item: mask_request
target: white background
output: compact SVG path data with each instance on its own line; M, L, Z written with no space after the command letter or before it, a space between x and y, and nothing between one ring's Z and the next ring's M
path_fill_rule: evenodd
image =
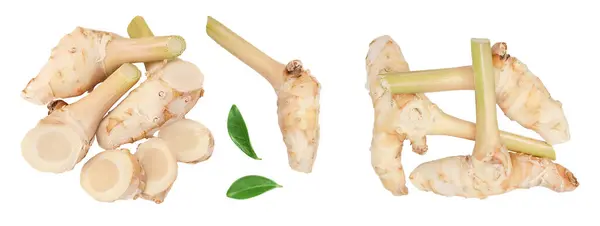
M148 225L347 225L421 225L438 224L477 225L548 225L574 223L578 225L598 225L596 214L599 192L597 131L598 77L598 7L589 1L572 0L564 3L524 1L338 1L230 1L226 0L168 1L22 1L4 2L0 8L2 54L3 142L0 189L1 201L0 225ZM371 167L369 150L373 115L370 99L364 87L366 75L364 61L370 40L386 34L398 41L412 70L460 66L471 63L469 41L473 36L508 42L510 53L525 62L543 81L554 97L562 102L569 121L572 138L569 142L555 146L559 162L574 172L582 185L572 193L556 193L544 188L515 191L483 200L443 197L419 191L409 183L409 195L395 197L385 190ZM59 175L36 172L21 157L19 144L24 134L46 115L46 107L32 105L19 98L19 94L31 77L35 76L60 38L78 26L111 31L125 36L128 23L136 15L143 15L156 35L180 34L187 40L187 49L181 57L197 64L205 75L205 96L187 116L207 125L215 134L216 148L211 160L195 165L180 164L179 177L166 201L159 205L144 200L98 203L88 196L79 185L80 163L73 171ZM220 47L205 34L205 21L209 14L274 58L284 63L293 59L301 59L322 84L321 111L321 142L313 173L308 175L291 171L276 119L276 97L268 83L255 72ZM471 153L474 142L450 137L428 136L429 154L420 157L405 148L402 161L408 174L420 163L446 156ZM270 178L284 186L253 199L240 201L227 198L224 193L235 179L248 174L259 174ZM255 161L244 155L229 139L226 128L227 113L232 104L237 104L246 120L254 147L262 161ZM463 91L428 94L430 98L448 113L467 120L475 120L474 92ZM500 129L540 139L538 135L510 121L499 111ZM83 162L101 151L96 144Z

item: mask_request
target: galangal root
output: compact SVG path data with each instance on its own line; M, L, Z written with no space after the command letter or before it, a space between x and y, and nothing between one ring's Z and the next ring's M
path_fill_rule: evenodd
M206 32L216 43L257 72L269 82L277 94L278 121L283 140L287 148L289 166L296 171L306 173L312 172L317 153L319 138L320 84L302 64L300 60L293 60L285 65L276 61L252 45L212 17L207 17Z
M83 165L80 176L80 184L87 194L97 201L106 202L143 199L159 204L164 202L178 177L178 162L197 163L210 159L214 146L214 137L208 128L199 122L184 117L194 107L203 93L204 74L193 64L178 58L185 49L186 44L181 36L155 37L141 16L133 19L128 27L129 38L124 38L114 33L92 30L78 27L74 32L65 36L53 51L51 57L38 76L31 81L23 92L23 97L29 101L38 104L46 104L48 115L26 134L21 143L22 154L27 163L37 171L59 173L71 170L88 155L88 151L95 140L103 150L93 156ZM130 62L144 62L147 74L146 79L137 87L132 90L142 76L141 71ZM86 91L90 92L72 105L61 99L83 95ZM144 140L138 144L135 154L121 145ZM157 137L152 136L156 131L161 131Z
M54 100L80 96L87 92L91 92L97 84L103 81L119 67L125 63L133 63L162 60L177 57L185 50L186 44L183 38L179 36L148 37L131 39L122 37L114 33L90 29L81 27L77 27L70 33L62 37L57 45L53 48L49 59L36 76L30 80L21 93L22 98L33 104L45 105Z
M190 62L177 58L169 60L150 62L146 62L147 79L134 89L112 110L105 116L97 130L97 141L101 147L108 150L117 148L124 144L131 143L151 137L163 126L184 118L187 113L192 109L203 95L204 91L203 87L204 75L197 66ZM130 38L148 38L153 35L150 29L142 17L136 16L127 27Z
M390 91L385 82L379 75L385 73L397 73L410 71L408 63L405 59L401 49L391 37L386 35L374 39L369 46L369 51L366 58L367 83L374 110L374 124L371 145L371 160L374 170L379 177L384 187L394 195L404 195L408 194L405 175L401 160L401 154L404 140L410 140L413 152L420 154L427 153L426 135L442 135L456 137L471 140L475 140L476 128L474 123L460 119L445 113L429 100L424 93L415 93L395 94ZM548 143L507 132L500 132L500 138L510 151L518 152L551 159L555 159L555 152L552 146Z
M475 145L471 156L459 156L449 157L424 163L418 166L409 177L413 185L424 191L428 191L445 196L456 196L468 198L485 198L489 196L502 194L517 189L526 189L538 186L542 186L557 192L566 192L575 190L579 185L578 181L568 169L547 159L532 156L520 153L510 153L502 142L497 122L496 105L496 89L494 71L494 63L492 59L492 51L489 39L471 39L473 81L476 99L476 132Z
M515 57L508 54L507 49L507 44L499 41L492 46L492 57L494 73L496 81L495 93L498 105L508 118L519 123L520 125L537 133L547 142L552 145L567 142L570 138L569 126L560 102L553 99L541 80L531 72L525 64ZM410 72L397 72L385 73L381 75L389 89L393 94L435 92L455 90L474 90L472 66L463 66L461 67L416 71Z
M124 64L95 89L86 96L71 104L59 100L49 105L50 111L48 116L38 122L34 128L28 131L21 143L22 156L35 169L44 172L60 173L72 170L86 155L94 140L94 136L102 118L117 101L140 80L141 72L133 64Z

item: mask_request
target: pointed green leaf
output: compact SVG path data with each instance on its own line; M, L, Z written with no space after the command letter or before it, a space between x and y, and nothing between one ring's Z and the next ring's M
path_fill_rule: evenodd
M275 188L283 187L272 180L262 176L254 175L249 175L240 178L233 182L227 192L227 197L234 199L242 200L252 198L262 194Z
M256 160L262 160L257 155L254 150L251 144L247 128L244 120L239 110L235 104L231 108L228 116L227 127L229 135L233 142L248 156Z

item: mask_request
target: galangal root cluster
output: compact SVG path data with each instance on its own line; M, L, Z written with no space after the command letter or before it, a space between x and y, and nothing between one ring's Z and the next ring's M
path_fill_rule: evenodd
M178 162L194 164L211 158L214 146L214 139L210 130L201 123L185 117L203 95L204 76L197 66L190 62L178 58L186 48L185 40L179 36L154 36L142 17L133 18L127 29L130 38L125 38L113 33L79 27L62 38L40 73L28 83L22 93L23 98L35 104L47 105L48 115L26 134L21 143L22 154L27 163L35 169L42 172L61 173L70 171L86 157L95 140L103 150L92 157L82 166L80 177L81 187L95 200L107 202L140 198L162 204L177 178ZM145 80L135 87L143 74L133 63L144 63L146 71ZM138 143L135 153L122 145ZM79 100L69 104L62 99L80 96Z
M472 39L473 65L447 69L411 71L401 49L390 36L385 35L374 39L370 44L366 58L367 84L374 110L374 121L371 148L371 159L373 168L385 188L394 195L408 195L405 173L401 161L401 154L404 140L409 140L413 151L424 155L428 150L426 135L441 135L473 140L476 146L472 156L450 157L422 164L413 171L409 177L413 185L421 190L428 191L447 196L454 196L484 198L493 195L502 194L515 189L542 186L558 192L573 191L579 184L571 172L564 167L555 163L556 155L552 145L568 141L570 137L567 121L562 110L562 105L551 97L539 78L533 75L524 64L506 52L506 43L497 43L491 47L488 39ZM460 119L445 113L427 98L425 93L452 90L474 90L476 95L477 118L475 123ZM499 130L495 110L498 104L507 117L518 122L526 128L536 131L544 140L538 140Z

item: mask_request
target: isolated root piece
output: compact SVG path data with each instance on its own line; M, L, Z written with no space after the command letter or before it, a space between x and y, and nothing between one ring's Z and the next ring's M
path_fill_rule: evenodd
M285 65L276 61L252 45L212 17L207 17L206 32L215 42L257 72L269 82L277 94L278 122L288 154L289 166L296 171L306 173L311 173L317 153L319 142L319 136L320 84L302 64L300 60L293 60Z
M119 200L129 200L136 199L146 187L145 183L146 179L145 171L141 166L136 157L130 153L129 149L116 149L101 152L91 158L83 165L80 176L80 184L87 194L96 200L102 202L113 202Z
M98 127L97 136L98 145L105 149L114 149L128 143L133 143L142 139L152 137L160 127L183 118L193 108L204 93L203 85L204 75L197 66L187 61L177 59L146 63L147 79L133 90L112 110L106 115ZM146 36L142 36L151 32L142 18L138 16L133 19L128 28L129 35L133 38L149 38ZM138 32L144 29L148 32Z
M124 64L110 76L93 91L78 101L68 105L63 101L58 101L48 116L38 122L36 126L27 132L21 143L22 154L25 160L34 168L40 171L59 173L72 170L86 155L93 141L96 130L102 118L117 101L132 87L137 83L141 76L141 72L133 64ZM57 109L58 104L63 106Z
M136 157L144 171L146 180L145 183L145 187L139 197L159 204L163 202L167 196L177 178L178 170L177 160L164 140L157 138L150 138L139 145L134 155Z
M189 119L182 119L162 127L158 132L158 137L166 142L169 148L173 153L177 161L185 163L194 164L208 160L212 155L214 148L214 138L210 130L204 125L199 122Z
M551 144L558 144L566 142L570 139L569 126L560 102L553 99L541 80L530 71L527 66L515 57L508 54L506 42L494 43L492 50L492 57L496 82L495 93L499 106L508 118L537 133L547 142ZM381 76L389 86L390 91L395 94L406 93L418 93L457 90L474 90L472 66L461 66L463 67L406 72L385 73Z
M385 81L380 78L378 74L394 72L409 72L409 66L404 57L401 49L390 36L385 35L374 39L369 46L369 51L366 58L367 80L367 85L373 103L374 113L374 123L371 147L371 156L373 168L381 180L385 188L395 195L405 195L408 191L405 184L405 176L401 162L401 153L404 140L410 140L413 152L423 155L428 149L426 141L426 135L443 135L473 140L475 139L475 124L452 116L443 112L422 93L392 94L387 87ZM555 159L555 153L551 145L544 142L506 132L501 132L502 142L512 151Z
M495 82L490 43L488 39L472 39L471 44L473 63L475 94L476 98L476 134L475 145L471 156L459 156L449 157L421 164L411 173L410 178L413 185L424 191L430 191L440 195L482 199L489 196L502 194L517 189L525 189L538 186L542 186L557 192L567 192L576 189L579 185L578 181L569 170L546 159L520 154L509 153L501 141L497 123L496 106Z
M22 91L21 96L29 102L40 105L44 105L56 99L74 97L79 96L92 90L99 83L103 81L121 65L125 63L132 63L161 60L177 57L185 50L186 44L183 38L179 36L172 36L137 38L133 39L125 38L113 33L85 28L78 27L70 33L62 37L59 42L53 49L49 58L36 77L32 78Z

